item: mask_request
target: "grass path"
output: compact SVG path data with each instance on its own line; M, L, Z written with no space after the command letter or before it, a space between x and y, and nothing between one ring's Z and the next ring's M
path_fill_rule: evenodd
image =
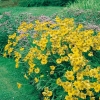
M36 97L35 99L32 97L35 97L31 95L33 95L32 92L33 91L35 91L33 87L29 84L28 83L24 78L22 75L20 67L19 69L17 69L14 67L15 63L12 59L8 59L6 58L0 57L0 100L40 100ZM21 88L19 89L17 88L17 84L15 83L19 82L23 84ZM35 96L39 94L36 94L38 93L34 94Z

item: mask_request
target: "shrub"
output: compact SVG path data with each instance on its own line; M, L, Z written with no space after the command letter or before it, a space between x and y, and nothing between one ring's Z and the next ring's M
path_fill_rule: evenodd
M78 99L85 100L91 99L96 100L99 98L100 86L100 61L99 63L100 55L99 57L100 51L100 32L95 34L93 30L85 30L82 24L76 25L75 26L74 19L70 18L61 19L57 16L54 21L54 22L49 21L41 22L37 20L35 24L23 22L18 28L18 32L20 31L23 33L21 34L14 33L13 35L9 35L8 40L9 38L8 43L5 47L5 51L4 56L5 57L8 55L13 55L15 59L16 64L16 68L18 68L20 63L21 64L22 64L26 71L27 72L23 74L26 79L29 79L32 85L35 85L42 95L41 98L43 100L53 100L51 99L58 100L80 100ZM29 41L23 42L20 46L20 43L24 40L22 39L26 39ZM28 32L29 31L33 32L31 33L33 34L24 34Z
M39 6L66 6L66 2L67 3L70 1L70 2L74 2L74 0L22 0L23 1L20 0L19 3L20 6L26 7Z

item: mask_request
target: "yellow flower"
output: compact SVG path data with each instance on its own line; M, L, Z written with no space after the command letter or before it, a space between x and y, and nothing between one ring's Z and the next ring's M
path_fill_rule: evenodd
M73 97L71 96L67 96L69 95L65 96L65 100L73 100Z
M90 97L95 95L92 93L94 92L87 90L87 93L86 94L90 96Z
M28 74L31 75L29 74L33 73L34 67L29 67Z
M47 51L46 55L49 56L47 55L51 55L50 51Z
M18 68L19 67L19 63L17 62L15 66L15 68Z
M21 54L19 52L15 51L14 52L15 57L14 55L15 59L16 57L20 59L21 58Z
M27 28L30 29L32 29L33 28L33 24L31 23L29 23Z
M58 59L56 60L57 64L59 64L63 61L60 59Z
M20 40L20 36L17 36L16 38L16 42L18 42Z
M42 100L51 100L47 97L43 97L45 98Z
M69 96L73 96L74 94L74 90L71 86L67 87L70 88L68 90L68 94Z
M95 97L90 97L90 100L96 100Z
M25 33L26 31L27 33L27 28L22 28L21 31Z
M50 66L51 71L52 70L55 70L55 66Z
M19 90L20 89L22 85L22 84L17 82L17 86Z
M97 77L98 76L97 69L95 68L93 69L91 69L89 73L90 77Z
M47 93L46 92L42 92L43 96L47 96Z
M80 73L77 73L76 77L78 81L79 80L83 80L83 75L80 71Z
M20 26L26 26L28 24L24 21L23 21Z
M25 74L24 73L24 78L28 79L27 75Z
M98 72L100 72L100 66L98 66L97 69Z
M15 62L18 63L19 61L18 57L17 59L16 57Z
M3 57L7 57L7 54L5 53L4 52Z
M9 49L12 44L11 42L11 44L7 44L4 49L4 51L10 50Z
M73 100L80 100L76 97L73 97Z
M62 82L60 78L59 77L56 81L56 84L60 86L62 85Z
M80 68L80 66L73 66L73 72L77 72Z
M54 74L54 71L50 71L50 74Z
M46 92L50 90L49 89L48 87L44 87L44 91Z
M52 92L51 90L50 92L48 87L45 87L44 90L45 91L41 93L45 96L49 96L48 97L52 96Z
M73 91L75 96L79 96L80 92L78 89L76 89Z
M81 92L79 96L83 99L86 99L86 94Z
M42 59L41 62L41 64L45 65L46 63L47 65L47 59Z
M8 51L8 55L10 55L13 50L13 48L9 48Z
M91 52L87 55L89 56L93 56L93 52Z
M64 56L63 59L63 61L67 61L66 62L69 60L68 56Z
M57 16L55 19L56 22L60 23L61 21L61 19Z
M39 73L40 71L40 69L39 68L35 68L34 71L35 73Z
M24 50L23 46L21 49L20 47L20 51L23 51Z
M48 97L52 96L52 91L48 91L47 94L47 96L50 96Z
M74 80L74 76L73 73L74 75L73 71L68 71L65 73L65 77L69 80Z
M100 84L99 84L95 86L94 89L97 94L100 90Z
M9 39L14 39L16 37L16 33L13 34L8 36Z
M38 83L39 81L39 80L36 76L34 79L35 83Z
M13 46L16 46L17 44L17 42L13 42Z
M81 85L81 82L79 81L74 81L73 86L74 84L75 88L79 89Z
M82 23L81 25L80 23L78 26L78 29L82 29L83 27Z

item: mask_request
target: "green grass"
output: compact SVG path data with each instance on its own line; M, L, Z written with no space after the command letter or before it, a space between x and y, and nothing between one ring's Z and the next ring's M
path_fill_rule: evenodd
M50 16L53 14L58 12L62 10L64 7L28 7L30 8L26 7L10 7L8 8L2 8L0 9L0 13L7 12L11 12L12 15L17 15L23 13L27 13L25 12L30 13L31 13L35 16L45 15Z
M17 69L13 66L15 66L15 64L14 60L6 58L0 57L0 100L39 100L38 97L38 95L37 93L34 93L34 95L37 95L37 96L34 97L36 98L32 98L35 96L32 96L33 94L32 92L35 91L37 90L33 90L36 88L33 88L33 86L29 84L27 80L24 79L22 72L23 72L22 68ZM23 84L21 88L19 89L17 88L17 84L15 83L19 82Z
M67 8L74 9L74 10L77 9L81 9L85 10L89 9L93 10L100 11L100 1L98 0L76 0L76 2L72 3L67 5Z

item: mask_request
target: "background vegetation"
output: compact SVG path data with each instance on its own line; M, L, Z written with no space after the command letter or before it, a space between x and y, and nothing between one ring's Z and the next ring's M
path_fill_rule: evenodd
M2 5L3 7L8 5L6 3L8 2L9 3L8 6L12 6L19 5L17 6L27 7L40 6L67 6L65 5L69 2L73 2L76 0L1 0L1 3L4 3Z

